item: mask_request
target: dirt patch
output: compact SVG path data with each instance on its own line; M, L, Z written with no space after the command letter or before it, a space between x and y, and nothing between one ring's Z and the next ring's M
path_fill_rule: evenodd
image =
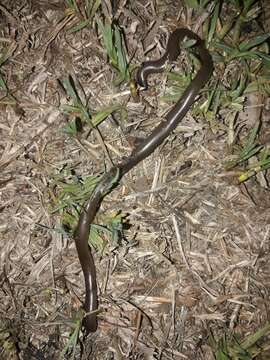
M130 96L128 84L113 86L115 74L108 61L101 37L93 25L76 32L68 31L76 24L77 16L68 14L63 1L2 1L0 6L1 18L1 53L7 58L1 65L1 76L8 88L1 86L0 139L0 236L1 258L0 289L1 359L58 359L75 327L84 291L83 279L72 235L63 229L61 212L55 210L59 204L56 178L64 179L67 183L89 175L101 173L109 163L103 144L115 160L132 151L132 136L146 136L168 109L168 103L161 99L165 92L165 76L151 79L152 86L139 102ZM157 151L124 178L119 187L106 198L100 212L103 216L120 211L129 217L121 242L114 243L110 237L105 237L103 250L94 252L100 297L99 330L75 348L77 358L82 350L82 358L111 359L214 359L213 350L209 342L211 332L220 337L227 331L236 332L243 338L265 325L269 317L269 277L270 211L269 173L262 172L240 185L236 181L239 170L225 171L224 160L232 153L232 144L229 140L228 108L219 111L214 119L196 110L188 114L177 129ZM109 1L103 1L98 17L114 14L124 34L129 60L138 66L147 56L158 59L164 50L165 39L172 28L186 26L200 33L209 14L186 10L182 3L134 1L117 1L112 7ZM84 126L76 136L69 136L64 130L71 118L60 110L62 105L71 103L60 83L68 75L72 76L79 94L94 112L103 107L119 103L128 115L110 117L98 127L105 144L100 143L97 133ZM245 108L237 120L242 131L237 139L245 138L256 121L262 119L263 146L269 147L269 106L263 92L257 92L255 97L246 96ZM216 65L215 79L230 76L230 71Z

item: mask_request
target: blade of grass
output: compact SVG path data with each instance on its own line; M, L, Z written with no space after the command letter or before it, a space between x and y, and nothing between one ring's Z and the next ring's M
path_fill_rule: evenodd
M239 46L239 50L244 52L253 48L254 47L259 45L263 43L269 38L270 34L270 32L267 33L262 35L260 35L255 37L251 39L248 39L242 42Z
M94 17L97 11L101 4L101 0L90 1L88 0L86 6L86 12L90 20L92 20Z
M210 21L210 26L208 36L208 43L210 43L213 39L216 32L216 28L220 12L221 7L221 3L220 1L216 1L215 7L212 15Z
M72 353L69 358L70 359L72 360L75 359L75 353L76 347L79 337L80 330L81 330L83 316L81 313L81 318L77 320L76 319L75 327L73 332L70 336L68 341L66 345L62 351L60 355L61 358L64 359L66 354L70 352L71 349Z
M85 20L78 23L78 24L68 30L68 33L71 34L79 31L88 26L91 22L90 20Z

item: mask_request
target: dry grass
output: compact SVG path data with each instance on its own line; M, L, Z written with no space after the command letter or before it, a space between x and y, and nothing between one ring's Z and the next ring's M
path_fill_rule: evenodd
M65 6L61 1L2 2L0 6L1 26L0 44L7 49L7 61L0 67L11 95L1 94L0 133L0 245L1 249L0 298L1 359L58 359L68 339L83 297L83 280L73 240L62 231L60 214L51 214L58 202L54 178L60 174L65 178L65 169L73 169L73 178L101 172L109 161L103 149L105 145L114 160L130 152L129 135L146 135L168 108L158 100L165 89L165 81L142 96L145 102L137 103L130 97L128 87L115 88L112 84L113 71L106 61L106 53L94 29L89 26L76 33L69 33L68 29L75 23L75 17L64 17ZM121 210L128 215L130 225L124 232L126 241L120 246L104 238L105 249L95 254L100 294L100 324L98 332L84 341L83 358L103 359L214 359L214 353L209 341L211 331L218 337L229 331L237 332L244 338L269 322L270 252L269 174L263 174L239 186L234 180L237 171L225 172L223 161L230 152L226 137L219 132L213 133L204 119L194 118L190 112L169 139L149 159L138 165L104 201L105 214ZM128 8L121 0L116 15L123 27L130 59L139 64L145 57L143 50L152 50L151 58L159 57L161 52L160 34L168 31L172 25L193 27L205 21L206 15L199 16L185 11L180 0L167 7L159 5L156 14L152 2L136 1ZM82 98L88 99L92 110L120 102L128 110L128 120L119 119L123 133L110 118L99 127L104 143L93 131L88 137L86 129L73 139L61 131L69 119L59 111L59 106L69 101L58 83L68 74L72 75ZM257 116L262 116L265 134L269 133L269 112L264 95L258 94L248 99L246 128L251 129ZM105 1L102 10L111 11ZM215 76L222 76L217 68ZM75 353L79 359L79 346ZM154 15L157 21L151 26ZM66 181L72 179L68 173Z

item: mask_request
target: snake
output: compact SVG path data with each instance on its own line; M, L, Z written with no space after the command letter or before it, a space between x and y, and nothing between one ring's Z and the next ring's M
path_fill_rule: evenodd
M186 114L194 102L196 97L201 89L205 85L212 75L214 68L212 58L203 41L197 34L186 28L178 28L170 34L167 44L165 52L160 59L143 62L139 68L136 75L136 83L144 90L148 90L148 78L150 74L163 72L167 64L176 60L180 54L181 50L180 44L186 39L194 40L201 65L196 75L185 90L180 98L164 117L164 120L159 123L148 136L135 147L129 156L123 158L103 175L100 181L90 196L81 209L77 226L74 235L76 248L81 267L83 272L85 285L85 299L83 307L85 311L85 315L82 323L84 327L86 334L96 332L98 325L97 317L98 307L98 295L97 286L96 269L91 249L88 243L91 225L105 196L113 190L119 183L122 177L139 163L150 155L168 136L177 126Z

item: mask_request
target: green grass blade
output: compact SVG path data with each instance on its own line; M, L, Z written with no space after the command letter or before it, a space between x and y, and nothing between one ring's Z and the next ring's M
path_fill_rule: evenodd
M239 46L239 48L242 53L242 51L244 52L253 48L254 47L259 45L263 43L269 38L270 34L270 32L267 33L259 36L254 37L254 38L243 41Z
M102 36L104 43L105 48L110 61L111 65L117 68L117 56L116 51L113 44L113 29L111 24L106 24L104 25L99 19L98 22L98 27L102 35Z
M247 349L254 345L259 340L264 336L265 336L270 333L270 325L269 323L259 330L254 334L249 335L242 343L241 341L241 346L243 349Z
M65 0L66 5L70 8L76 11L77 12L79 12L79 10L76 0Z
M68 31L69 34L77 32L88 26L90 24L90 20L86 20L79 22L79 23L70 29Z
M127 63L125 55L122 44L122 39L121 34L118 28L116 27L114 32L115 38L115 43L117 51L118 59L118 66L121 73L126 75L127 71Z
M113 106L106 107L100 110L95 114L92 117L91 121L94 127L98 125L102 122L110 115L114 112L120 110L121 108L121 106L119 105L111 105Z
M261 59L264 64L268 67L270 67L270 55L267 54L263 52L257 51L253 51L253 53L257 55L257 57Z
M256 2L258 1L256 0L244 0L243 3L244 3L244 7L243 12L246 13L250 10L251 6Z
M61 106L61 111L62 111L67 114L74 114L79 113L80 109L79 110L78 106L66 104L65 104Z
M3 91L8 92L8 89L5 81L1 74L0 75L0 89L5 90Z
M101 4L101 0L96 0L92 3L93 2L88 0L86 6L86 12L90 20L92 20L94 17L98 9Z
M218 48L226 52L228 55L233 53L234 51L235 53L235 48L229 45L222 41L217 41L215 44L217 48Z
M71 77L67 77L61 81L61 83L66 91L68 96L72 98L74 102L81 105L82 104L80 99L75 88L73 81Z
M213 10L213 15L211 16L210 23L210 27L208 35L208 42L211 42L216 32L216 27L219 16L220 11L221 3L220 1L217 1L215 5L214 12Z
M66 354L70 352L71 349L72 353L68 358L72 360L75 359L75 354L76 346L79 338L80 328L81 330L82 319L78 320L76 322L75 328L73 332L70 336L68 341L66 345L62 351L59 358L64 359Z
M260 126L260 124L258 121L257 123L253 129L252 129L243 149L243 152L244 154L254 148L255 144L256 144L256 140Z
M229 92L229 95L233 101L234 101L242 95L244 95L243 94L245 90L247 85L248 78L245 74L240 76L240 82L238 79L238 83L235 89Z
M192 8L197 8L199 7L199 3L198 0L185 0L185 3L187 7Z

